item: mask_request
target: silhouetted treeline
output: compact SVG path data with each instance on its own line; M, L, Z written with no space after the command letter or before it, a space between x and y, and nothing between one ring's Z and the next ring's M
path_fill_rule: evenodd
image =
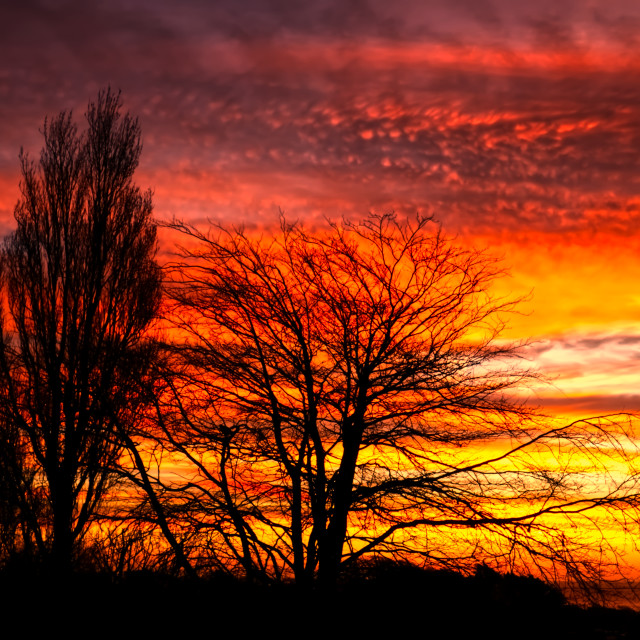
M560 591L535 578L499 574L481 565L471 577L444 570L423 570L414 566L383 561L360 564L341 578L335 590L324 592L319 586L308 588L289 582L262 586L220 572L198 580L145 571L133 572L118 580L104 574L78 573L64 584L39 575L20 573L0 574L1 604L12 620L28 619L38 610L38 617L29 622L29 629L62 629L73 623L75 629L114 631L167 633L187 628L207 632L214 620L216 628L233 634L276 632L289 638L307 628L313 628L313 633L330 633L339 629L341 634L408 635L427 638L436 637L547 638L552 639L599 640L636 637L640 632L640 615L634 611L596 607L584 609L566 603Z
M5 239L0 256L3 313L0 319L0 561L7 580L92 580L108 591L115 580L120 594L148 579L148 589L204 589L254 590L269 603L271 594L314 592L340 606L356 599L355 615L375 602L410 600L415 613L423 596L454 619L449 591L464 593L465 611L496 608L516 612L525 600L550 610L562 606L559 593L530 576L594 596L602 578L619 575L625 569L615 535L636 530L639 502L635 421L627 415L592 418L567 423L539 414L521 393L540 377L520 364L521 345L500 339L507 318L519 301L499 299L492 288L504 269L490 254L456 244L428 217L401 220L393 214L371 215L358 223L331 224L316 233L282 219L280 229L261 235L233 226L194 227L177 220L163 225L178 247L176 260L159 266L151 197L132 182L141 152L140 124L122 111L120 97L107 89L88 105L83 133L67 112L44 122L44 146L38 163L21 154L21 195L15 210L16 230Z

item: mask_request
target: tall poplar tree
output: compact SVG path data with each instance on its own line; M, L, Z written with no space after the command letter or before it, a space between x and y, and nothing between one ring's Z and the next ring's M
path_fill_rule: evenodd
M28 513L36 500L22 500L25 521L36 522L35 538L57 570L66 571L72 566L75 551L113 478L126 434L133 424L143 396L142 384L153 349L144 334L158 310L160 299L160 271L156 261L156 226L152 219L152 193L141 191L132 180L141 154L141 134L138 120L121 112L120 95L106 89L86 108L87 131L79 132L69 111L44 121L44 143L38 163L21 152L21 194L15 209L16 230L5 240L1 254L3 302L0 349L0 382L4 387L0 417L5 429L18 430L30 464L35 466L38 475L32 485L44 502L38 513Z

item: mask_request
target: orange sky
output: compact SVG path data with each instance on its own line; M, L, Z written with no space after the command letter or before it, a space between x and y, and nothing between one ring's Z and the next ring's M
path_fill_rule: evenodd
M81 114L88 99L107 83L122 89L125 106L142 119L144 150L138 183L154 189L157 218L183 217L193 221L215 220L269 228L280 209L310 225L321 224L325 216L359 218L371 210L432 213L449 233L501 255L512 275L500 288L532 297L522 308L528 315L514 317L507 337L532 339L531 357L556 383L539 391L539 400L562 411L595 413L640 408L640 322L640 81L640 5L633 0L541 1L529 7L505 0L404 0L397 5L380 0L295 2L289 0L203 3L131 0L99 4L71 0L58 8L41 0L3 8L0 23L0 232L10 231L19 178L17 156L21 145L37 154L43 117L68 107Z
M181 217L197 223L209 219L267 229L276 222L279 210L314 227L326 217L358 219L369 211L432 214L461 242L487 248L502 258L511 275L500 283L498 292L529 297L511 321L506 338L532 340L526 355L553 382L536 389L533 400L552 412L583 416L640 409L640 67L640 4L635 0L542 0L524 4L509 0L363 0L346 4L343 0L210 2L154 0L70 1L58 5L41 0L28 0L0 9L0 233L10 232L19 176L17 155L21 146L37 155L43 117L69 107L80 117L88 100L107 84L122 89L125 107L140 117L145 145L137 182L153 189L157 218Z

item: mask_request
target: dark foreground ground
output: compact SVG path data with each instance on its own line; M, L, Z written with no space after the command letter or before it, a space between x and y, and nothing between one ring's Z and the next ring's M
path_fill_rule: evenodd
M221 575L197 582L146 573L131 574L118 582L100 575L77 575L65 582L36 575L0 574L0 612L5 638L62 631L73 638L113 635L120 637L151 637L244 638L266 633L268 638L361 637L378 638L521 638L614 640L619 638L640 639L640 614L629 609L583 608L566 604L560 592L535 579L500 574L482 568L471 578L452 573L389 565L351 575L334 591L326 594L315 589L301 590L292 585L254 586Z

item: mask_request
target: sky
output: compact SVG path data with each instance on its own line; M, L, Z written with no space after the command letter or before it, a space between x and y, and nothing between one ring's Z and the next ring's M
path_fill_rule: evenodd
M80 118L88 101L106 86L121 90L125 108L141 119L144 149L137 182L154 190L155 217L230 223L268 229L277 222L279 211L312 227L342 216L355 221L371 211L432 214L457 241L493 251L511 274L500 285L500 294L525 297L504 338L531 340L525 354L550 381L534 391L534 400L547 410L574 417L640 409L640 39L640 3L636 0L537 0L533 4L501 0L313 0L216 0L26 0L0 3L0 234L11 232L19 180L19 148L38 154L44 117L71 108Z

